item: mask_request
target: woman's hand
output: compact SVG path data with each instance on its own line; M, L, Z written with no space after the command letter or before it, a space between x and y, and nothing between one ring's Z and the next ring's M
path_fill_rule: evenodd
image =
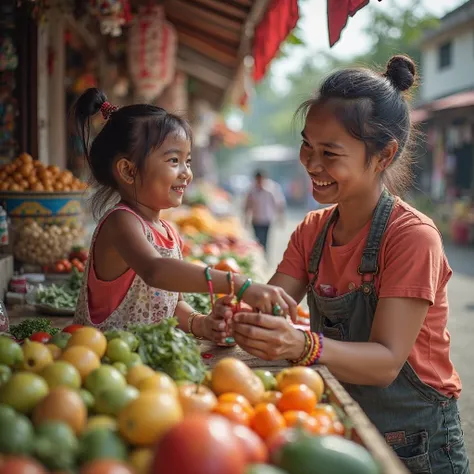
M237 344L250 354L265 360L279 360L288 359L292 360L297 359L301 356L305 346L305 338L303 332L295 328L284 318L261 313L236 313L229 322L229 326L232 330L232 334Z
M249 287L243 294L242 299L252 307L266 314L274 314L274 308L277 304L281 311L281 315L285 315L289 314L293 321L297 320L297 302L281 288L275 286L257 283L253 283Z

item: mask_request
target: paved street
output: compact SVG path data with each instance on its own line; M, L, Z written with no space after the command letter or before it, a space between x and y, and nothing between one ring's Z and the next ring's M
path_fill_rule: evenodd
M450 313L449 327L452 339L452 358L463 382L463 390L460 402L464 431L471 461L474 465L474 371L472 367L474 356L474 249L459 248L448 245L446 249L450 264L454 271L449 287ZM290 211L285 228L275 228L271 237L270 264L274 269L283 254L291 234L305 214L300 211Z

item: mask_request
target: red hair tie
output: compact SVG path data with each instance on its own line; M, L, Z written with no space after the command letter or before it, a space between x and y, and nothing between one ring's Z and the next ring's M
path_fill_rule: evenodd
M101 112L104 119L107 120L109 119L111 114L117 110L118 110L118 107L113 105L110 102L106 101L101 105L100 109L100 113Z

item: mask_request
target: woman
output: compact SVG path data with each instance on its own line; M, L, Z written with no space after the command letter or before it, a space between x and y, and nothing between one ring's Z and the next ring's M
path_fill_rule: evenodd
M285 319L263 314L237 313L228 324L237 343L248 352L264 359L285 359L305 365L324 363L342 383L367 414L412 473L469 473L469 466L460 423L457 401L461 390L461 383L449 357L450 339L446 328L448 315L447 284L452 272L445 256L440 234L431 220L392 194L405 185L410 169L407 151L411 134L410 116L405 94L415 82L415 65L408 57L396 56L389 61L386 72L382 75L367 69L346 69L333 73L321 86L318 96L304 103L300 109L305 115L300 158L313 183L313 197L322 204L336 203L336 206L309 213L293 234L283 259L269 283L280 286L299 303L307 291L311 317L311 333L297 330ZM221 305L218 312L227 319L231 318L231 312Z

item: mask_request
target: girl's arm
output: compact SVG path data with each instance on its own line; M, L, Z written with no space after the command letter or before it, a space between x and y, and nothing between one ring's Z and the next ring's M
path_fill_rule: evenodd
M108 231L107 237L125 263L137 273L149 286L175 292L205 293L209 290L202 267L172 258L162 258L149 242L144 234L142 224L132 213L116 211L110 215L106 222ZM289 311L293 319L296 319L296 302L279 288L261 284L254 283L244 292L243 299L252 306L270 314L275 303L285 310ZM210 270L215 294L226 294L230 291L226 271ZM236 291L240 290L248 278L242 275L235 275L235 281Z

